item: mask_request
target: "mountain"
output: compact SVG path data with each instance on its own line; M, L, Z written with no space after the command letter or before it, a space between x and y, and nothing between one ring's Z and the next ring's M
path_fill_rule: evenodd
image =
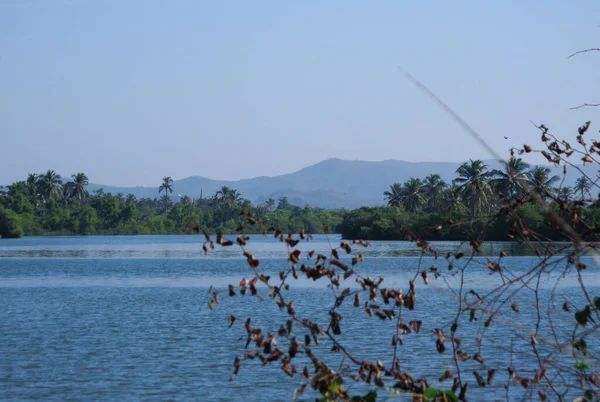
M388 160L376 162L355 160L328 159L290 174L270 177L260 177L235 181L215 180L200 176L193 176L174 181L173 199L186 195L198 199L201 194L208 198L224 185L238 190L244 198L250 199L254 203L262 202L271 197L276 199L286 195L292 204L303 206L308 205L326 208L352 208L367 206L384 205L383 194L394 182L402 183L412 177L423 178L432 173L438 173L445 181L450 182L456 177L455 173L461 162L410 162L395 160ZM89 191L103 188L105 192L126 194L131 193L139 197L158 197L158 187L118 187L95 184L89 184ZM579 174L572 168L566 175L564 186L572 186ZM589 165L579 167L591 177L595 178L597 174L597 166ZM495 160L486 160L489 169L502 169L501 164ZM551 167L553 173L562 177L562 168Z

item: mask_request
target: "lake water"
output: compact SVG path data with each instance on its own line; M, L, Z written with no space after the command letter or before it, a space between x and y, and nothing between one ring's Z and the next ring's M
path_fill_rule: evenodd
M245 319L252 315L254 324L275 333L286 317L267 297L263 303L249 296L228 298L226 287L252 275L238 247L218 249L205 256L202 251L202 236L116 236L112 237L74 237L30 238L0 241L0 394L4 400L194 400L253 401L292 400L294 389L303 382L297 377L291 379L276 366L262 367L259 361L244 361L239 375L230 382L234 358L244 353ZM400 363L415 376L428 376L433 386L445 367L452 367L451 353L437 354L433 327L442 326L448 335L457 300L448 286L458 287L458 276L444 280L431 278L428 286L417 280L417 309L406 313L406 322L414 318L423 319L423 328L419 334L406 335L400 351ZM484 365L469 360L464 364L471 386L471 400L503 400L507 353L529 350L529 331L534 315L532 297L529 293L515 296L522 310L518 315L507 311L495 318L485 338L488 346ZM391 362L390 343L395 330L395 323L368 316L348 303L342 306L342 343L362 358ZM401 242L375 242L364 250L365 262L356 268L363 275L384 277L386 286L406 290L419 262L419 252L413 244ZM301 279L294 283L290 294L300 315L313 317L317 322L327 323L327 313L319 309L333 304L332 292L319 282ZM287 265L285 246L271 237L253 236L248 248L261 262L261 271L274 277ZM503 262L507 275L519 276L538 262L523 246L496 243L484 246L485 253L496 255L502 250L521 256L504 258ZM494 288L502 281L481 265L473 265L464 287L482 291ZM558 282L558 310L566 296L581 304L576 277L569 274ZM304 251L328 252L330 243L339 244L339 236L316 236L312 241L298 246ZM589 268L583 272L585 283L594 295L600 295L600 277L592 258L585 258ZM471 371L478 369L485 376L489 367L499 367L493 387L478 389ZM574 328L573 313L557 314L555 325L559 337L567 338ZM559 278L558 274L549 273L541 280L542 298L547 297ZM531 357L515 355L513 365L530 374L535 372ZM208 308L210 285L221 290L221 301L213 311ZM423 266L447 269L446 261L427 257L422 262ZM435 243L442 254L457 250L459 243ZM464 349L473 354L476 346L464 335ZM354 395L373 388L349 385ZM331 346L325 342L313 349L318 353L326 352ZM232 313L239 321L229 330L227 318ZM301 369L307 362L300 356L296 364ZM305 335L300 327L294 327L300 339ZM315 394L308 392L302 399L314 399ZM333 365L339 355L330 358Z

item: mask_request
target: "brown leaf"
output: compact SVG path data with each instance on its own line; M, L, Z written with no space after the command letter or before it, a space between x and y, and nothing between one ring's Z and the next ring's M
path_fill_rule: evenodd
M239 371L241 364L241 360L236 355L233 365L235 369L233 373L235 375L237 375Z

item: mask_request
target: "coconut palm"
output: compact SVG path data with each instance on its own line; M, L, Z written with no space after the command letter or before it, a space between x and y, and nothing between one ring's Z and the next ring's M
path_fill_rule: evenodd
M167 197L169 193L173 193L173 187L172 189L173 180L170 176L166 176L161 180L163 180L162 184L160 186L158 191L159 193L164 192L164 196Z
M267 205L265 204L263 205L258 205L258 206L254 208L255 216L258 219L264 220L266 217L269 211L269 209Z
M89 184L89 180L87 176L83 173L80 172L71 176L72 181L71 181L66 184L67 192L67 197L74 197L81 201L86 200L89 196L89 192L84 188Z
M580 176L576 181L574 187L574 192L579 192L580 194L580 200L584 200L585 196L585 193L589 193L589 188L590 190L591 185L590 181L584 176Z
M443 202L442 195L447 186L447 183L441 179L440 175L436 174L429 174L423 181L423 192L425 197L426 197L428 209L433 212L440 210Z
M173 193L172 183L173 185L173 180L170 176L166 176L162 179L163 181L161 185L160 184L158 191L160 195L161 192L165 192L162 198L163 205L165 213L169 208L170 201L171 201L168 194Z
M492 193L492 189L490 185L489 180L492 174L486 170L488 167L480 160L470 160L459 167L456 172L460 176L453 181L459 188L464 199L470 203L471 212L474 216L478 215L485 210L486 204L490 201Z
M558 199L568 202L573 200L573 189L570 187L563 187L555 189Z
M390 190L383 193L384 197L384 200L387 200L387 205L393 207L400 207L402 204L402 187L400 183L395 183L392 185L390 185Z
M465 213L465 206L463 202L462 192L460 186L452 185L444 190L442 196L442 203L443 209L450 212L461 213Z
M505 163L505 170L493 170L491 173L496 177L490 181L497 190L504 194L507 199L511 200L522 196L529 183L530 177L527 170L531 166L519 158L512 157Z
M422 209L425 204L425 197L424 192L423 185L421 180L416 178L411 178L405 182L402 188L402 203L405 209L410 212L418 212Z
M547 167L537 165L529 171L529 176L531 184L536 191L543 197L548 194L552 191L552 185L561 179L556 174L550 177L551 169Z
M219 202L227 204L228 203L238 203L241 199L241 195L237 190L224 186L219 190L217 191L215 195Z
M62 193L62 183L61 176L57 174L54 170L48 170L47 172L38 176L36 181L38 193L43 201L47 202L53 199L56 199L60 197Z

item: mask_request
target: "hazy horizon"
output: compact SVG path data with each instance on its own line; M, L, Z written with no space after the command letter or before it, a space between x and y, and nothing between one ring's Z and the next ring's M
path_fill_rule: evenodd
M574 51L598 46L600 5L590 0L576 6L557 1L494 3L466 1L459 4L339 1L288 3L260 1L251 3L155 2L115 2L89 3L69 1L44 2L0 0L0 138L3 150L0 177L2 185L51 168L63 175L84 171L94 183L118 186L155 186L164 175L179 179L192 176L231 180L291 173L327 159L456 162L471 158L492 159L475 141L399 72L399 66L415 76L458 112L504 157L511 146L538 145L539 134L530 121L544 123L564 138L574 138L577 126L590 119L594 131L597 108L568 109L576 105L599 102L600 82L595 64L597 52L566 59Z

